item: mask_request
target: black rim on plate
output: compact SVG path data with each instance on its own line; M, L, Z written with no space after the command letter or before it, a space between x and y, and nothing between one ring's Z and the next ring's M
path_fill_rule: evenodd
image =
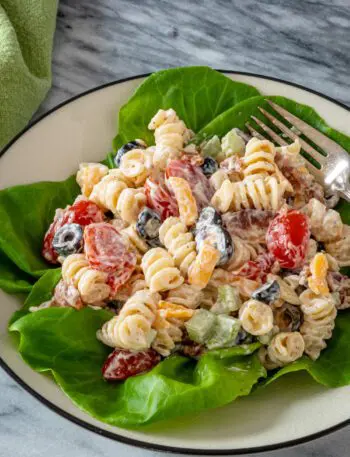
M224 449L207 449L185 448L155 444L126 437L117 433L110 432L106 430L91 424L68 413L44 397L32 388L11 369L0 356L0 366L20 385L28 392L42 403L61 416L78 425L97 434L126 444L144 448L150 450L154 450L178 453L181 454L204 455L234 455L256 453L276 450L303 444L324 436L341 429L350 424L350 418L336 425L319 432L300 438L270 445L266 445L250 448ZM63 102L51 109L25 128L11 140L9 144L0 152L0 157L6 153L16 141L35 125L62 107L80 98L108 87L134 80L144 78L151 74L148 73L118 80L98 86L75 96ZM350 112L350 108L344 104L330 97L301 85L277 78L246 72L223 70L217 70L227 74L249 76L274 81L298 88L314 94L328 100Z

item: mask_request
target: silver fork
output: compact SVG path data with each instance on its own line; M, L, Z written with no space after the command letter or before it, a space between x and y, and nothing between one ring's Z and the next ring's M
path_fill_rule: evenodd
M330 192L337 194L350 202L350 184L349 180L350 172L350 155L337 143L272 101L266 99L266 102L290 124L294 127L294 131L274 116L263 108L259 107L260 112L280 131L293 141L297 139L299 140L308 169L315 176L316 180ZM261 127L274 143L283 146L288 144L285 140L267 125L255 116L251 116L257 125ZM246 126L252 135L261 139L267 139L247 122ZM303 139L299 136L302 134L310 140L322 150L324 154L324 156ZM310 157L317 162L320 168L318 168L310 162Z

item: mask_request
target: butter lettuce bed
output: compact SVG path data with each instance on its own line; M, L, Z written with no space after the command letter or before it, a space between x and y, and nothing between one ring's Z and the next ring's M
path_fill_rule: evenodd
M346 312L339 313L334 333L327 348L315 363L305 358L268 376L257 357L258 343L243 347L213 351L202 357L198 362L178 355L168 358L146 374L131 378L122 383L110 384L102 379L101 366L110 350L96 339L95 332L112 314L105 310L56 308L46 309L30 314L28 308L49 299L53 288L60 278L61 270L49 267L40 255L43 236L53 217L56 208L72 203L79 191L74 176L57 183L45 182L13 187L0 192L0 288L9 293L26 297L23 307L12 316L9 326L10 332L18 332L20 337L19 351L24 360L37 372L50 372L57 383L76 405L98 419L116 426L131 428L224 405L241 396L248 395L254 386L264 385L291 371L307 370L316 381L330 388L350 384L350 315ZM147 128L148 121L159 108L174 108L187 125L197 133L197 141L215 134L223 135L234 126L243 129L251 114L260 117L258 106L268 108L265 100L254 87L233 81L208 67L190 67L161 71L150 76L139 88L119 113L119 132L113 142L114 149L135 138L144 138L150 145L154 138ZM339 143L350 153L350 138L328 126L313 109L282 97L268 97L283 106ZM338 207L344 222L350 223L349 205L343 202Z

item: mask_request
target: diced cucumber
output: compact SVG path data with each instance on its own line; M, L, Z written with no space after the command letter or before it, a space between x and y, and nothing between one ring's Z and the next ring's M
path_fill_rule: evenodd
M245 148L245 143L243 139L236 133L235 129L233 129L227 133L222 139L221 144L222 150L226 157L231 157L229 156L237 155L241 156L244 154Z
M210 338L216 323L217 316L209 311L201 308L195 311L192 317L187 321L185 325L189 336L192 340L198 343L204 343Z
M238 333L240 329L240 321L237 319L230 316L224 315L218 315L214 328L212 336L208 341L206 345L209 349L214 349L225 348L230 347L235 345L236 340Z
M216 134L202 146L202 153L204 157L208 157L209 156L215 158L221 153L221 143L219 138Z
M238 290L237 288L229 285L218 286L218 298L216 303L211 309L211 311L217 314L230 314L230 313L238 310L242 304L241 301Z

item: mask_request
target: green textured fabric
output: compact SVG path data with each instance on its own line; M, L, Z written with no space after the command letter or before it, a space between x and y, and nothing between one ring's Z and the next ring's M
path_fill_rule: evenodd
M44 98L51 85L51 59L53 38L55 26L58 0L0 0L0 149L17 133L26 125Z

